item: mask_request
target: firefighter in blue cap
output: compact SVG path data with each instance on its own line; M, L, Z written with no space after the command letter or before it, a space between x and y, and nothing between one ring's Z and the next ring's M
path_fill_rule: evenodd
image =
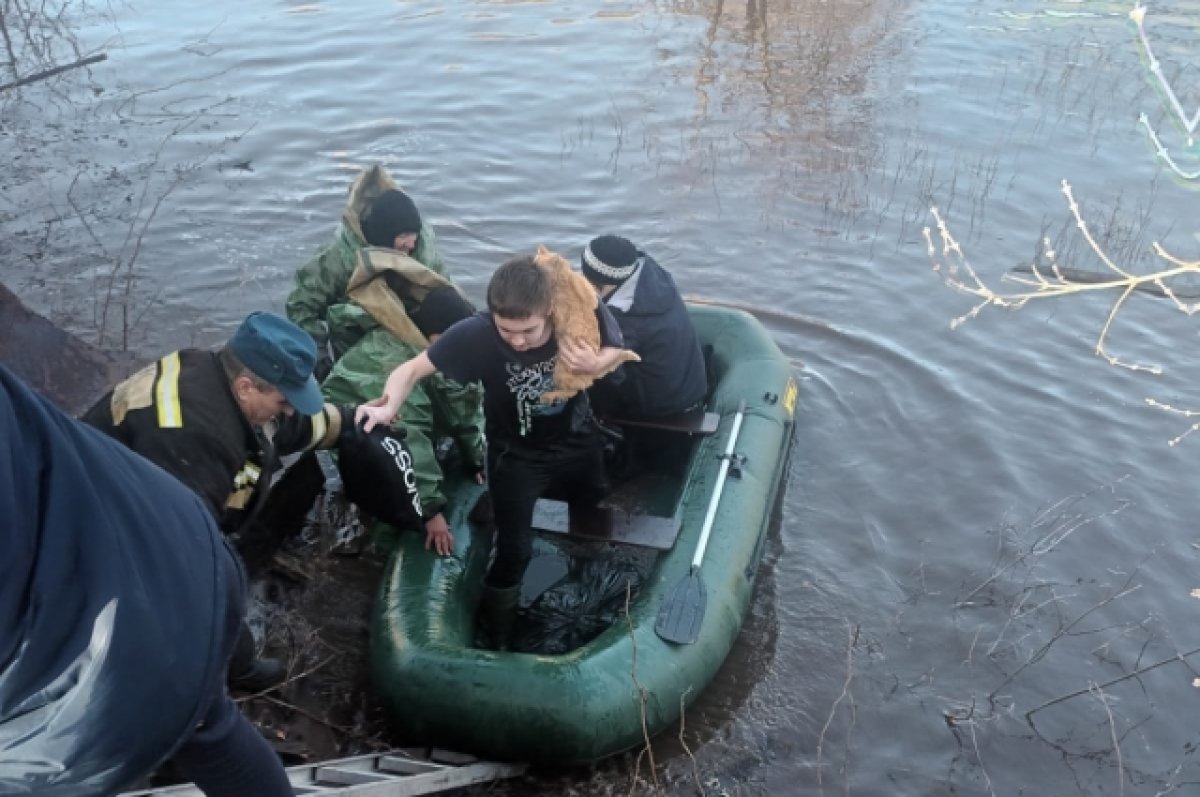
M353 423L353 408L325 403L313 375L318 352L309 334L275 313L257 312L250 314L220 351L186 349L168 354L118 385L83 415L83 420L102 430L176 477L202 497L223 531L230 535L247 528L262 505L281 456L314 448L337 447L347 498L373 517L400 528L422 528L420 504L408 449L394 431L383 429L367 433ZM255 692L280 682L285 668L278 660L256 658L254 638L244 626L230 668L231 685ZM364 490L361 485L383 477L386 489Z

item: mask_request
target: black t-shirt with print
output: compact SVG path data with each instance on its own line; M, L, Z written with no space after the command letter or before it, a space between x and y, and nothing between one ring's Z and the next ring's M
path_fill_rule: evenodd
M511 348L499 335L489 312L482 311L474 316L454 324L427 349L427 355L434 366L448 377L463 384L479 379L484 389L484 406L487 433L490 440L512 442L527 446L539 446L566 438L572 432L572 418L579 415L578 403L588 401L582 391L569 400L547 404L540 401L541 395L553 388L553 373L558 348L553 336L541 347L519 352ZM618 325L608 309L599 303L596 311L603 347L621 347L622 339ZM619 370L607 378L618 377Z

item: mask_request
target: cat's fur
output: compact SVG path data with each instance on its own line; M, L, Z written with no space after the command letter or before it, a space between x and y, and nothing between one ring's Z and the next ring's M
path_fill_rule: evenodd
M551 279L552 308L551 319L556 340L560 345L567 340L599 350L601 346L600 333L595 311L599 298L593 285L580 273L573 270L566 259L540 245L533 262L547 271ZM554 389L541 395L541 402L549 403L567 399L590 386L595 378L568 370L559 357L556 362L553 374ZM638 362L641 358L632 350L623 350L621 355L604 375L626 362Z

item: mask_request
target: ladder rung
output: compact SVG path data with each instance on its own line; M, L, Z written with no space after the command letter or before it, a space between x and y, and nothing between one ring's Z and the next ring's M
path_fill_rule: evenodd
M439 748L431 748L428 758L432 761L452 765L462 765L480 762L479 758L473 755Z
M398 756L385 755L381 757L378 763L378 769L385 772L412 774L446 769L448 765L425 761L420 761Z
M316 769L315 779L319 785L327 785L350 786L387 780L394 780L396 776L383 773L346 769L334 766L321 766Z

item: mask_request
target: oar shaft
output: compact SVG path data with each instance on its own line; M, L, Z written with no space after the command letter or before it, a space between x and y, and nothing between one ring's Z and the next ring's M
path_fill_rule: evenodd
M730 435L720 466L717 481L707 509L696 551L692 561L692 571L696 571L700 567L715 518L735 447L740 431L745 411L745 401L739 403Z

